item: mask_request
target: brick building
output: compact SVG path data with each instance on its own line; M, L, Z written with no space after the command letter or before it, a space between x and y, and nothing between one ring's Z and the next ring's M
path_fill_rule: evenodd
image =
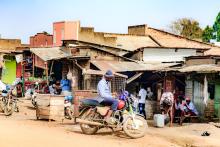
M38 33L35 35L30 37L30 47L48 47L53 46L53 35L51 35L46 32L41 32L43 33Z
M78 35L80 24L80 22L78 21L63 21L59 22L54 22L53 25L53 37L54 35L53 41L53 45L56 46L62 46L62 40L76 40L78 39Z

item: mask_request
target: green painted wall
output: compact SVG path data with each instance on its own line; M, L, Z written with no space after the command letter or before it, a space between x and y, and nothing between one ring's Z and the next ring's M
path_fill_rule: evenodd
M16 78L16 61L14 60L6 60L5 63L5 68L3 68L2 75L2 82L6 83L7 84L12 84L13 82Z
M215 93L214 106L215 108L214 107L215 111L215 115L219 118L220 118L220 84L216 84L215 87Z

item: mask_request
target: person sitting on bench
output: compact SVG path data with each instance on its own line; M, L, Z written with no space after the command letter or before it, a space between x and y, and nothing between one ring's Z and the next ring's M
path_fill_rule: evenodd
M198 114L198 112L195 107L193 103L189 97L186 97L186 103L184 103L184 109L185 115L190 116L197 116Z
M198 116L199 113L198 112L193 103L189 97L186 97L185 102L185 104L183 101L183 112L181 116L180 125L182 125L182 123L186 117Z

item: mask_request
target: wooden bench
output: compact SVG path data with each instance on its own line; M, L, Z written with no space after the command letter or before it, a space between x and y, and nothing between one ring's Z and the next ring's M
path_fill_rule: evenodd
M191 123L193 119L194 120L199 120L199 116L185 116L184 120L187 119L189 119L189 123ZM182 117L174 117L174 119L178 120L179 123L181 118Z

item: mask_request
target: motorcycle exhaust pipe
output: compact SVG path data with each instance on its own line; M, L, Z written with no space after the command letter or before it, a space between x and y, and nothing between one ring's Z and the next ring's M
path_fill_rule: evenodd
M76 122L82 124L92 125L97 126L104 126L104 124L96 122L89 121L81 119L77 119Z

